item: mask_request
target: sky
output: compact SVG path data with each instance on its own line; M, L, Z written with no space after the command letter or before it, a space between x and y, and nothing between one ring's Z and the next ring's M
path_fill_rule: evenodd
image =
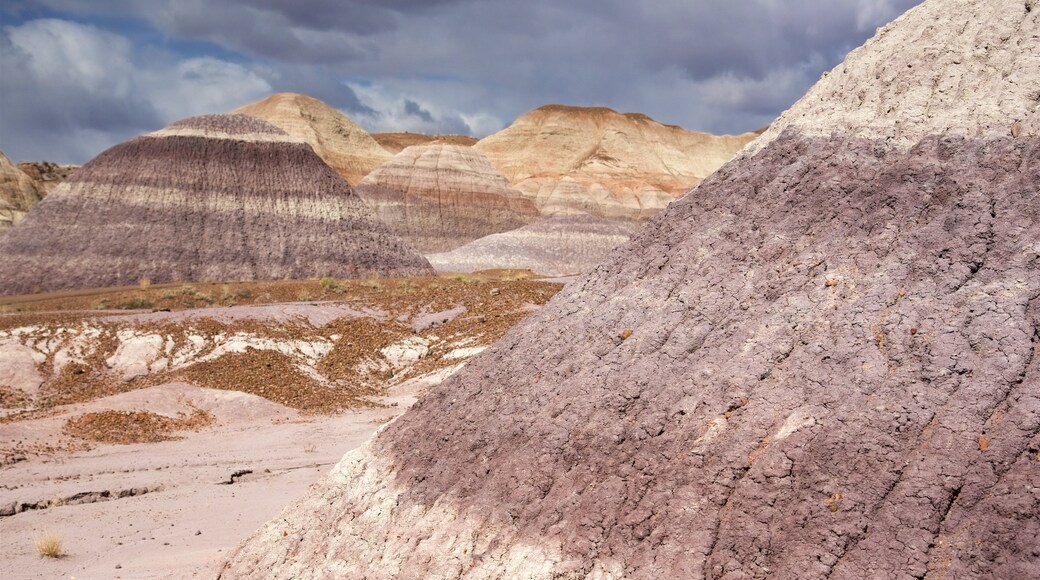
M624 112L641 112L667 124L716 133L738 133L765 127L849 52L919 0L324 0L4 0L0 8L0 149L13 159L83 163L110 146L189 116L225 112L278 91L303 92L331 104L371 132L398 131L469 134L480 138L502 129L523 113L547 103L608 107Z

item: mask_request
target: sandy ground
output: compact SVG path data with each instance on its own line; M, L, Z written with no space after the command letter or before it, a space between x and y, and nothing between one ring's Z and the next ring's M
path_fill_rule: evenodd
M230 550L322 478L345 453L366 441L374 432L555 294L560 285L527 280L531 273L506 271L475 275L398 280L252 282L107 289L0 298L0 540L5 549L0 564L0 580L55 578L215 578ZM61 536L64 555L56 559L39 557L33 538L48 534Z
M148 444L99 446L92 450L50 459L31 459L4 469L0 485L0 503L46 501L86 492L150 490L141 495L77 505L58 505L0 518L0 535L5 549L0 564L0 579L67 578L214 578L229 550L328 472L344 453L366 441L384 421L411 405L416 390L440 382L449 370L435 376L409 382L393 389L382 402L396 406L355 411L335 416L300 416L296 411L249 395L177 385L138 397L178 396L194 388L194 403L211 409L221 425L186 435L182 440ZM66 555L56 560L37 556L32 537L44 533L61 534ZM251 471L228 484L235 472ZM110 408L118 408L118 401L103 401Z

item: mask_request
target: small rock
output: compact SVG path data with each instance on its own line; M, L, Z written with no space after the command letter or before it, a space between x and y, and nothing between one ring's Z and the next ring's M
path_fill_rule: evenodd
M123 567L119 564L116 564L115 567L115 569L120 569Z
M197 536L201 535L202 534L201 530L197 530L194 535Z
M1013 138L1018 138L1021 133L1021 125L1020 121L1015 121L1011 126L1011 134Z

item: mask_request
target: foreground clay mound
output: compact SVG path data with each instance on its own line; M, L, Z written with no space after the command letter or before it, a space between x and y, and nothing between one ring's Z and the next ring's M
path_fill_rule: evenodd
M392 154L396 155L408 147L419 145L437 144L439 143L469 147L475 144L478 140L474 137L453 134L431 135L421 133L401 132L393 132L389 133L376 133L371 136L385 149Z
M223 577L307 578L319 567L342 577L677 578L1040 578L1040 292L1040 140L1036 99L1040 70L1040 10L1016 1L927 0L880 33L828 76L849 75L849 89L875 95L853 80L872 78L884 67L901 67L892 82L914 88L952 83L961 99L883 97L885 117L831 116L832 128L788 115L783 133L722 169L669 208L584 279L569 284L556 298L384 430L365 448L347 455L327 481L275 518L235 553ZM851 95L825 80L800 103L837 112ZM950 127L921 122L912 137L881 120L940 118L950 112Z
M293 93L277 93L259 101L240 107L232 112L260 118L278 127L290 135L304 140L323 160L353 186L373 169L391 157L371 136L349 118L320 100L305 95Z
M601 216L643 219L650 217L712 173L756 136L752 133L735 136L716 136L661 124L644 115L619 113L607 108L593 108L547 105L521 116L509 127L478 142L474 147L485 155L519 189L532 198L544 214L588 213Z
M336 277L420 275L431 272L428 262L379 222L346 183L305 144L264 121L241 115L194 117L111 148L92 160L45 198L22 224L8 232L0 241L0 294L138 284L144 278L152 282Z
M482 154L470 148L456 145L436 144L408 147L364 178L356 188L357 192L391 230L406 239L421 252L437 252L449 250L481 237L518 228L536 219L539 214L533 203L510 185Z
M638 222L585 215L561 215L542 219L532 224L513 230L484 237L449 252L426 255L431 264L438 272L468 272L500 268L527 269L545 276L563 276L587 272L603 261L610 251L625 242L638 228Z
M27 212L35 206L42 198L44 194L29 176L13 164L4 154L0 151L0 235L23 220Z

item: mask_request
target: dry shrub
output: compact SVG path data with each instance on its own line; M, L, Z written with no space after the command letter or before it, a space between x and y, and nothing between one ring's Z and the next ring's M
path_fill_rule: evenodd
M32 537L34 545L40 557L55 558L59 558L63 556L62 546L63 540L61 535L48 532L43 532Z

